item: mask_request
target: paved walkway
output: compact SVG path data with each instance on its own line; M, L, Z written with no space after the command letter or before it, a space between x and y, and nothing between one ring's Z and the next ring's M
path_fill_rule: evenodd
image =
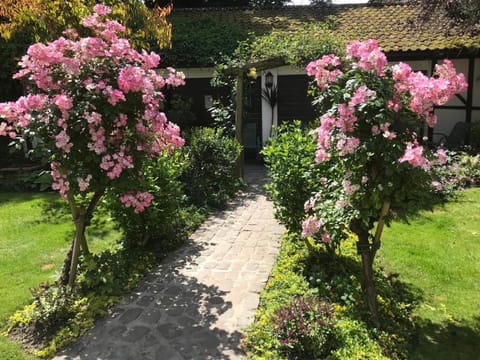
M264 170L259 167L246 167L245 178L250 187L233 201L226 210L211 217L191 236L185 247L173 253L142 281L141 285L131 294L125 297L118 306L72 347L62 352L54 359L102 359L121 360L126 359L165 360L242 359L246 356L241 349L242 330L253 321L254 314L259 302L259 293L264 287L277 254L283 228L274 220L272 203L265 197L263 189L266 179Z

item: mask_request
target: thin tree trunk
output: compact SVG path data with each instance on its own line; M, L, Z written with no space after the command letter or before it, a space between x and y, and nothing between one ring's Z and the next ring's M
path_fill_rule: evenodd
M60 278L60 283L64 286L68 285L73 289L75 282L79 257L81 251L86 254L90 253L85 236L85 229L90 223L94 211L98 202L104 193L104 189L100 189L99 191L95 192L87 208L78 208L73 195L68 195L68 200L72 215L72 219L75 225L75 236L72 243L63 265L62 274Z
M367 297L367 301L370 312L372 321L375 327L379 328L380 324L378 313L378 307L373 272L373 261L371 251L366 251L361 253L362 263L362 268L364 279L364 286L366 291Z
M62 268L62 272L60 278L60 285L65 287L68 283L69 276L70 270L70 266L72 258L73 252L73 248L74 242L72 241L68 252L64 260L64 262Z
M77 217L74 221L76 230L75 235L73 246L72 257L69 272L69 277L68 284L73 290L75 283L77 269L81 246L82 242L85 242L85 235L84 235L86 224L85 213L86 213L85 209L81 208L78 212Z
M374 250L369 241L369 231L363 227L360 220L353 220L351 224L351 229L358 237L357 249L362 261L363 283L363 287L367 297L367 304L370 311L372 322L375 327L379 327L380 323L378 315L378 309L375 284L374 282L373 261Z

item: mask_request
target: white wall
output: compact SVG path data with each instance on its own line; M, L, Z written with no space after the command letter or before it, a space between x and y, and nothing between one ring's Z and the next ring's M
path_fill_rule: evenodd
M454 125L459 121L465 121L466 114L465 110L447 109L437 109L436 114L438 118L438 122L433 133L440 133L449 134ZM301 75L305 74L305 70L301 67L287 66L283 66L279 68L263 71L259 74L262 78L261 87L265 88L265 81L264 76L267 71L271 71L274 76L274 82L277 83L277 77L284 75ZM265 144L269 137L272 120L271 109L270 105L262 98L262 144ZM475 63L474 83L468 85L473 87L473 106L480 106L480 58L476 58ZM188 78L211 78L213 75L213 68L185 68L180 70L184 72L188 82ZM431 60L419 60L417 61L405 61L416 71L425 71L429 76L431 69ZM468 78L468 59L454 59L453 62L457 71L464 73L465 77ZM455 97L445 105L462 106L464 105L461 100ZM480 110L474 110L472 113L472 121L480 121ZM275 107L273 120L273 124L277 125L277 107ZM466 91L463 95L465 99L467 95ZM438 141L438 135L433 139Z

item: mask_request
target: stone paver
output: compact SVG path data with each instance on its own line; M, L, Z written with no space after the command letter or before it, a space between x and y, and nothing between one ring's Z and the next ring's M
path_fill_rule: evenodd
M277 254L283 229L274 219L272 203L266 198L263 188L266 179L264 170L260 167L246 167L245 178L250 187L233 201L226 210L211 217L192 235L186 245L172 254L147 276L133 293L128 295L102 320L72 347L60 353L55 359L62 360L110 359L114 360L133 359L157 360L216 359L242 359L246 356L241 349L242 330L253 321L254 314L259 302L259 293L265 284Z

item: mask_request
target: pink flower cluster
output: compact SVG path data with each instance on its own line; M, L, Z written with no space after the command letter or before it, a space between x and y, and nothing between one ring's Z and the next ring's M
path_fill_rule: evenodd
M325 55L320 59L309 63L306 68L306 71L309 76L314 76L317 82L318 87L322 90L326 89L329 83L335 82L337 80L338 76L342 74L342 71L335 67L341 65L341 60L336 56L332 54L328 55Z
M53 162L49 165L51 166L51 171L50 173L52 177L53 181L52 185L52 189L57 190L58 190L62 198L66 198L67 194L70 189L70 183L67 178L67 176L61 168L61 164L58 162Z
M322 222L314 216L308 216L304 221L302 225L302 231L301 235L302 237L306 237L311 236L317 233L320 229L322 225Z
M370 39L362 42L360 41L354 41L347 45L347 58L356 59L358 66L367 71L375 70L376 74L380 76L384 75L385 68L387 64L387 59L385 55L379 47L378 41L374 39Z
M362 85L356 89L354 94L348 105L350 109L356 106L364 103L370 99L375 97L376 96L376 92L372 90L370 90L366 85Z
M355 194L360 188L360 185L356 184L352 184L350 180L345 179L342 184L343 188L344 191L346 195L351 196Z
M358 119L355 113L355 107L360 103L356 103L361 99L366 100L375 95L375 92L369 90L365 86L356 91L354 98L347 104L338 104L333 115L327 113L320 118L320 125L313 133L317 139L316 163L320 163L329 160L331 156L328 151L334 141L336 141L336 147L341 157L349 154L353 154L360 144L360 140L355 137L350 137L343 135L354 132L356 123ZM336 129L340 130L341 134L335 138L333 134L335 133Z
M413 72L409 65L402 63L392 66L393 79L396 81L395 88L399 96L404 93L408 93L410 97L410 107L415 113L426 117L428 126L434 127L436 123L436 117L433 113L433 109L434 105L443 105L454 95L464 92L468 86L465 77L462 73L457 74L452 62L446 59L442 65L436 65L435 72L435 76L429 77L420 72Z
M154 197L151 193L145 192L132 192L127 193L120 196L119 199L127 208L130 207L134 208L134 212L137 213L143 212L146 208L150 206L152 201Z
M79 189L82 192L86 191L88 189L90 182L91 178L92 180L92 175L88 174L85 178L77 177L77 181Z
M102 157L102 161L100 165L101 169L105 171L109 179L113 180L119 177L123 171L123 170L134 167L133 159L131 155L127 155L125 152L126 148L122 146L119 152L112 155L108 154Z
M163 91L166 87L174 87L184 84L184 74L169 67L163 75L155 70L160 62L160 56L152 52L139 52L132 48L128 40L119 36L126 28L116 21L107 19L112 10L105 5L96 4L93 14L84 18L83 25L91 30L95 36L80 38L75 30L65 30L64 36L46 44L32 44L19 63L22 68L13 77L29 81L30 94L20 98L15 102L0 103L0 135L15 138L17 129L28 127L42 136L42 140L56 161L52 166L53 185L64 197L68 191L78 191L69 185L76 183L80 191L92 190L109 180L119 179L125 169L132 169L143 160L184 144L179 127L169 122L162 111L164 98ZM149 205L148 196L142 199L138 204Z
M429 171L431 167L428 161L424 156L424 148L418 144L418 143L415 139L414 142L408 142L404 154L398 160L400 163L407 162L414 167L422 167L425 171Z

